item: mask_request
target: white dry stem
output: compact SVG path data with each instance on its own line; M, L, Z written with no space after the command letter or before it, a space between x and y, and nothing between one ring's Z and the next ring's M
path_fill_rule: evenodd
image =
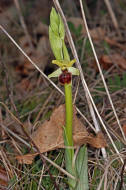
M102 176L102 177L98 186L96 190L101 190L102 184L105 176L105 172Z
M27 29L27 27L24 20L23 16L21 12L20 5L18 0L14 0L15 5L17 9L17 13L19 14L19 17L22 27L24 30L25 35L27 36L30 47L32 50L34 49L32 43L32 41L30 37L29 33Z
M110 95L108 88L103 75L100 65L95 49L91 38L91 35L90 35L87 23L84 11L82 3L82 0L80 0L80 3L82 15L84 23L86 30L90 43L95 59L99 70L100 75L102 79L106 92L112 108L114 114L118 124L123 137L126 142L126 138L121 126L120 122L115 109Z
M117 31L119 27L118 28L118 23L115 15L113 11L109 0L104 0L104 1L106 5L112 20L114 26Z
M40 189L41 184L44 171L44 164L41 171L41 173L38 186L37 190L41 190Z
M68 27L66 19L62 10L58 1L59 0L53 0L55 5L57 9L60 13L64 22L64 24L66 28L67 35L69 43L71 47L73 55L74 56L76 60L77 66L80 72L80 75L82 83L85 93L85 95L87 99L88 104L92 118L92 119L94 123L96 133L98 133L100 130L100 128L97 120L95 114L91 101L90 97L91 95L89 97L89 90L87 90L88 88L85 80L84 77L80 62L76 50L73 40L71 36L71 34ZM107 154L105 148L101 148L102 154L104 159L107 160Z

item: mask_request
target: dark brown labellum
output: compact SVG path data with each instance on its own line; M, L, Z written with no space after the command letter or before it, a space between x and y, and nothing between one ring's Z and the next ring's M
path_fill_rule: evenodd
M59 77L59 81L62 85L67 84L69 84L71 82L72 78L72 74L69 72L68 72L67 68L66 70L62 71L62 73Z

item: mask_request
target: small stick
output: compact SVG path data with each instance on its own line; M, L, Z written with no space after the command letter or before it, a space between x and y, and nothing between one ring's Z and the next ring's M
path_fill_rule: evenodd
M121 175L121 180L119 190L122 190L123 185L124 181L124 172L126 164L126 160L125 158L124 162L121 172L120 177Z
M117 20L112 8L109 0L104 0L104 1L106 5L112 20L114 26L117 31L119 32L119 28Z
M28 39L29 44L32 49L34 49L32 43L31 38L27 29L27 27L24 20L23 16L21 12L20 5L18 0L14 0L15 5L17 9L19 16L22 27L24 30L24 32Z
M2 69L5 74L5 79L7 94L8 98L9 98L12 105L14 109L14 111L15 111L17 116L19 117L19 114L13 99L13 91L11 87L12 86L10 82L10 86L9 83L9 74L4 62L3 63L1 52L0 53L0 64L2 65Z

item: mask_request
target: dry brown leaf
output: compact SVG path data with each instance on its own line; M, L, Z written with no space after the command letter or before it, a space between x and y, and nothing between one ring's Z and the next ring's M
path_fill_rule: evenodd
M22 156L18 155L20 156L16 156L16 159L19 161L17 162L24 164L22 163L28 164L32 164L32 163L34 159L34 157L38 155L38 153L34 153L36 154L29 154Z
M63 127L65 124L65 107L64 105L60 105L59 107L54 110L51 117L49 121L46 121L33 133L32 138L36 145L39 149L41 153L60 148L64 148L63 128ZM80 119L77 118L75 108L74 108L73 127L73 133L74 147L80 146L84 144L88 143L94 147L97 148L105 147L106 146L106 142L102 134L102 133L97 134L97 136L96 137L89 133L88 132L85 127L80 120ZM30 155L18 156L17 158L20 162L27 163L29 162L29 160L26 160L30 158L30 164L35 155L32 157L31 153Z
M89 31L91 36L93 39L93 40L100 41L98 40L103 40L105 36L105 32L101 27L97 27Z
M27 36L22 36L24 37L21 37L19 41L20 41L20 45L25 52L32 60L32 61L36 63L38 67L42 70L44 70L47 64L49 59L49 55L51 51L50 48L49 40L47 36L42 36L39 40L37 44L37 47L33 49L30 47L29 42L29 38L28 40ZM20 59L22 63L23 64L16 67L16 71L17 71L22 74L27 75L29 74L29 71L33 71L35 68L28 60L28 59L24 57L25 56L21 54L20 57Z
M99 62L103 69L105 70L109 69L113 64L119 65L118 66L124 70L126 70L126 59L124 58L119 54L113 54L111 55L103 55L99 58ZM97 65L95 61L95 68L97 72L98 70Z
M105 37L105 41L110 45L118 47L123 50L126 51L126 46L119 43L115 40L113 39L111 39L107 37Z
M45 24L41 22L39 22L37 26L37 28L36 26L34 32L37 36L37 34L45 35L46 36L47 35L48 37L48 26Z
M5 188L8 186L9 179L7 173L4 169L0 167L0 183L1 189L0 187L1 190ZM3 185L3 188L2 187Z
M122 128L124 132L124 133L126 137L126 124L124 124Z

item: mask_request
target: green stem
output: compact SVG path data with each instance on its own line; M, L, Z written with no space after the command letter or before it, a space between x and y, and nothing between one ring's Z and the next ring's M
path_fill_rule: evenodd
M66 120L65 126L67 138L68 144L69 146L73 146L73 142L72 131L73 115L73 111L72 98L72 85L70 84L66 84L64 85L65 91L65 104Z
M66 84L64 85L65 91L65 111L66 115L64 116L66 116L65 131L64 142L66 147L65 152L66 164L66 168L68 172L75 176L76 176L75 168L74 168L72 163L73 163L74 152L73 145L72 127L73 119L73 113L72 96L72 84L70 83L71 84ZM69 178L68 177L68 181L70 189L70 190L74 188L71 187L75 187L76 182L74 181L76 180L73 180ZM68 145L68 149L67 147Z

